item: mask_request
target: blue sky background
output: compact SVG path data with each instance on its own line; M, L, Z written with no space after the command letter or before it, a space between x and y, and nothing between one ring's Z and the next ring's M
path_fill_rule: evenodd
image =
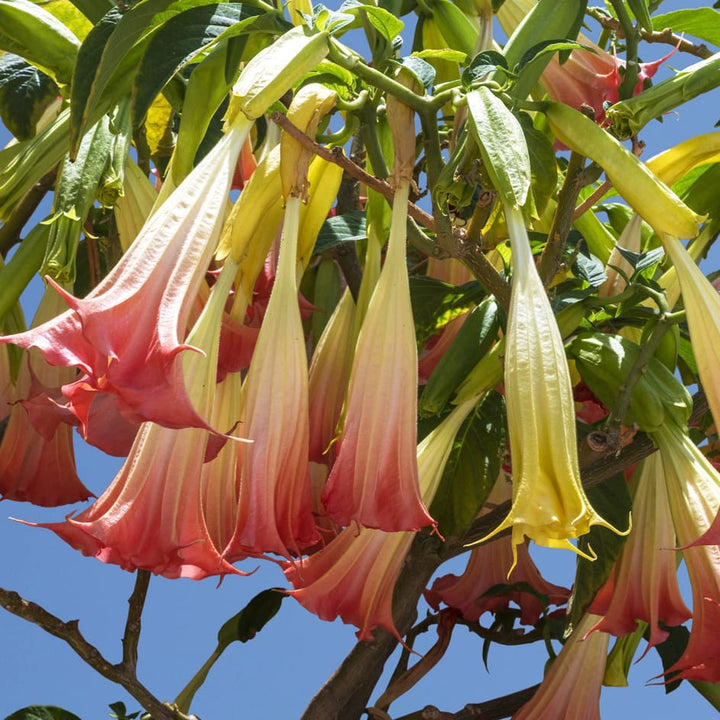
M288 598L275 619L250 643L230 646L198 694L192 709L205 720L224 718L296 718L354 645L354 628L340 623L323 623ZM9 516L40 522L58 520L75 508L44 509L3 500L0 504L0 586L15 590L64 620L79 619L81 632L112 662L119 662L127 602L134 583L134 575L79 554L49 532L6 520ZM267 562L251 577L227 577L219 588L213 579L204 581L152 579L143 620L138 673L141 681L159 698L171 701L214 649L217 629L261 589L285 585L280 569ZM140 708L124 691L90 670L64 643L15 616L0 611L0 718L29 704L57 704L86 720L107 717L108 704L122 699L132 711ZM394 717L434 704L447 712L534 684L540 680L546 655L542 644L507 649L494 645L489 654L489 674L483 666L481 641L458 627L446 657L417 687L390 707ZM641 714L659 719L684 716L702 720L718 715L687 683L666 698L663 687L645 684L662 670L657 654L652 652L631 670L629 688L604 688L601 704L603 718L634 720ZM647 158L691 135L711 131L720 114L719 103L701 98L643 131ZM86 486L99 496L121 464L77 440L76 444L79 473ZM532 550L549 580L569 586L574 573L574 555L561 551ZM39 280L23 300L29 321L39 296ZM695 59L677 54L669 62L674 68L690 65ZM661 6L665 12L687 6L691 3L668 0ZM465 560L460 559L440 572L461 572ZM717 250L707 263L706 271L720 267ZM657 46L645 61L666 53L668 48ZM7 132L0 130L0 144L7 142ZM695 7L713 6L711 2L694 2ZM256 564L247 562L241 569L251 570ZM387 666L392 671L397 652Z

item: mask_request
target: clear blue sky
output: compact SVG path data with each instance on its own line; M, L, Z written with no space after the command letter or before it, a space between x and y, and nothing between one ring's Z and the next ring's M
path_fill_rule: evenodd
M197 696L193 709L205 720L224 718L296 718L354 644L354 628L339 623L322 623L288 598L277 617L250 644L230 646ZM38 602L62 619L80 619L80 631L113 662L118 662L127 602L135 580L131 574L80 555L49 532L4 520L10 516L41 522L57 520L74 508L44 509L6 501L0 503L0 585ZM214 648L217 628L260 590L285 584L279 569L267 563L252 577L229 577L217 588L214 580L203 581L152 579L147 601L140 650L139 677L158 698L171 700ZM103 679L76 657L64 643L8 613L0 612L0 718L29 704L57 704L87 720L106 717L109 703L123 699L131 711L139 708L122 689ZM493 645L490 655L490 674L483 668L480 642L462 629L456 630L446 658L410 694L391 706L395 716L432 704L449 711L539 682L546 653L540 645L508 650ZM602 717L617 720L634 720L641 714L658 719L684 717L703 720L717 714L687 683L666 699L663 688L644 684L662 670L656 654L652 652L630 672L631 688L603 690ZM718 118L718 105L697 101L680 109L678 121L672 116L643 132L648 157L690 135L711 131ZM107 457L77 441L79 475L90 489L100 495L120 465L118 460ZM573 576L574 559L569 552L538 552L549 579L568 586ZM38 293L38 284L25 300L29 318ZM693 60L676 54L670 63L681 68ZM689 4L669 0L662 5L669 11ZM697 7L712 6L712 2L695 2ZM450 569L461 572L462 560ZM710 266L719 267L717 252Z

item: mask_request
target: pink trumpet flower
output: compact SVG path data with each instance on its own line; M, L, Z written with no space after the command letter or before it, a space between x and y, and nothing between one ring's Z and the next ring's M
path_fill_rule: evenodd
M580 621L558 656L548 670L540 687L532 698L516 713L512 716L513 720L600 720L599 701L606 663L609 634L600 632L585 636L599 620L599 616L588 613Z
M29 502L41 506L57 506L86 500L92 495L77 477L73 448L72 427L55 419L37 430L33 423L33 418L23 403L28 401L36 412L40 404L45 408L33 414L56 415L50 402L36 402L37 395L43 395L43 386L57 387L75 375L73 370L48 366L36 350L31 350L25 353L20 366L15 392L16 402L12 406L8 423L0 443L0 495L4 499ZM34 320L40 323L58 313L63 300L53 291L47 288Z
M604 617L593 629L607 632L617 636L630 634L636 630L637 621L644 621L650 626L650 637L646 651L665 640L669 633L661 628L660 622L668 626L680 625L692 616L682 600L677 580L676 554L672 549L675 545L675 536L667 491L663 477L663 460L657 452L645 460L635 473L636 487L633 504L633 527L608 583L597 595L589 610Z
M277 275L243 390L242 434L253 442L242 451L242 459L238 462L239 494L237 522L234 534L225 551L225 556L277 554L286 557L299 554L301 550L318 542L320 538L314 523L308 460L308 442L309 438L307 360L298 300L296 273L297 240L299 223L300 197L290 197L287 202Z
M490 589L498 585L526 583L538 593L546 596L549 604L560 605L566 602L570 594L568 589L550 583L541 576L530 555L527 544L517 545L517 561L508 578L506 569L513 564L512 537L505 536L475 548L471 553L463 576L448 575L438 578L430 589L425 592L425 598L432 607L438 610L441 602L460 611L464 619L477 621L484 612L495 613L506 610L512 601L520 608L522 625L535 625L543 612L541 600L535 595L526 591L511 589L500 594L484 596Z
M95 398L102 393L114 395L119 413L132 422L151 421L173 428L208 426L189 399L181 362L182 351L191 347L183 343L190 311L216 245L237 157L252 123L242 117L147 222L119 263L85 299L78 299L56 286L70 308L56 318L26 332L0 339L26 348L37 347L50 365L80 368L84 374L78 381L64 386L63 392L73 413L79 418L83 435L88 436Z
M613 104L619 101L618 89L622 80L619 70L624 66L624 62L581 36L580 41L594 50L574 49L565 63L561 64L555 55L544 70L541 80L548 94L552 100L565 103L577 109L584 105L594 108L596 122L601 124L605 122L605 103ZM645 81L653 77L661 65L676 52L676 48L661 59L647 63L641 63L637 83L632 94L636 95L642 91Z
M388 531L415 530L434 523L420 497L416 456L417 374L417 353L405 258L405 245L408 191L408 181L401 181L395 194L387 258L372 297L357 341L348 390L343 430L336 459L322 496L329 516L341 526L354 521L365 527Z
M720 507L720 476L684 431L667 423L653 434L660 451L665 469L665 479L677 538L681 545L691 584L693 601L693 621L688 645L679 660L667 670L666 674L678 671L677 678L714 682L720 681L720 649L717 640L720 635L720 546L713 544L696 545L695 540L705 535L714 522Z
M357 635L360 640L372 640L371 630L382 627L402 640L393 622L392 607L393 591L414 536L413 532L400 532L388 533L377 529L348 527L321 549L299 563L284 563L284 572L295 589L290 592L303 606L323 619L331 620L339 616L343 621L359 628ZM433 431L417 446L417 461L423 501L430 504L435 495L458 430L478 400L476 395L460 405Z
M144 569L170 578L183 577L198 579L211 575L238 573L221 555L221 548L216 547L205 519L202 479L209 432L199 428L170 429L153 423L144 423L140 428L128 458L112 483L97 501L85 511L60 523L42 524L75 548L104 562L116 564L127 570ZM191 354L186 360L193 404L209 415L213 402L220 319L236 266L226 266L189 338L203 352Z

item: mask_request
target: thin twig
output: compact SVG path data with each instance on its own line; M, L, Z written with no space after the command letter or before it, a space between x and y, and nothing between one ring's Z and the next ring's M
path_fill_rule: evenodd
M0 253L4 257L13 245L19 242L22 230L45 196L55 182L57 174L57 168L48 173L27 192L17 204L9 218L0 228Z
M123 664L126 668L130 668L135 672L137 665L138 653L137 651L141 629L141 618L151 576L150 572L146 570L137 570L135 585L128 602L129 607L122 644L123 648Z
M179 713L153 696L136 678L134 668L126 667L123 663L115 665L110 663L97 648L88 642L80 632L77 619L65 622L50 613L38 604L24 599L16 592L0 588L0 606L12 614L37 625L50 634L63 640L74 650L79 657L104 677L122 686L148 712L152 715L153 720L184 720L185 716Z
M696 44L673 32L671 28L666 28L662 30L648 31L640 28L640 36L645 42L671 45L677 47L679 51L705 60L713 54L705 44ZM602 27L612 31L618 38L625 39L625 34L618 20L608 15L600 8L590 7L586 13L599 22Z

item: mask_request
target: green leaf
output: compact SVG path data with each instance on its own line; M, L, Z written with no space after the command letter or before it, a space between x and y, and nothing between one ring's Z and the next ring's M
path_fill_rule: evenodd
M591 287L596 288L600 286L606 279L604 264L588 252L584 242L576 231L572 231L568 241L568 248L572 250L575 262L573 267L578 277L587 282Z
M453 318L476 303L484 294L483 288L476 282L471 282L459 287L444 282L427 276L411 276L409 280L412 305L418 346L422 347L430 337L434 335Z
M645 270L653 268L662 260L665 254L663 248L659 247L644 253L636 253L626 249L618 245L617 248L623 258L627 260L637 273L641 273Z
M51 14L38 5L27 0L0 0L0 49L18 55L48 74L60 84L69 84L80 44L76 36Z
M463 424L457 434L437 492L430 508L430 513L437 520L439 531L446 539L463 535L487 498L497 478L500 467L500 448L504 447L505 414L503 397L498 393L492 392L480 403Z
M79 137L84 127L90 126L118 100L129 92L142 55L153 34L172 17L192 7L211 4L208 0L142 0L123 13L113 10L104 17L102 23L91 31L83 44L88 44L88 52L82 54L82 62L78 60L73 85L73 95L71 101L71 133L73 140L72 147L76 148Z
M445 48L439 49L426 49L413 52L412 56L424 59L439 60L443 60L456 63L463 63L467 57L465 53L453 49Z
M402 59L402 66L410 72L415 78L426 90L431 87L434 82L436 74L435 68L427 62L416 55L412 55Z
M720 682L713 683L701 681L691 681L691 685L717 710L720 711Z
M553 144L552 140L545 134L532 126L532 121L523 113L520 117L521 124L528 150L531 172L531 188L536 209L538 214L542 214L550 198L556 190L558 173Z
M356 242L360 240L364 240L367 236L365 213L361 211L354 211L328 218L324 223L318 235L314 249L312 254L319 254L335 246L345 242Z
M93 25L98 23L106 13L113 9L114 5L111 0L71 0L74 5L88 18Z
M685 33L720 47L720 11L707 7L698 7L679 10L656 16L652 18L652 22L654 30L662 30L669 27L676 33Z
M547 40L539 43L530 48L522 57L519 62L516 70L520 75L524 71L526 67L535 61L548 55L551 56L558 52L565 51L570 51L576 49L582 49L593 53L597 53L592 47L576 41L554 39L556 40Z
M463 85L466 89L470 89L473 84L485 78L492 73L499 67L507 69L507 62L505 58L501 53L494 51L484 51L477 54L466 68L462 72L461 80ZM464 56L457 62L463 62Z
M496 189L507 201L518 207L524 207L531 182L531 173L530 160L523 130L517 118L489 88L482 86L467 93L467 98L471 133L479 147L485 168L490 176Z
M4 719L6 720L81 720L75 714L55 706L29 706L11 714Z
M403 21L396 17L386 9L362 3L358 0L348 0L341 5L338 11L342 14L346 14L358 17L361 13L365 13L370 23L387 41L391 43L395 37L401 33L404 27Z
M0 117L7 128L19 140L29 139L34 136L37 122L48 105L59 93L59 88L52 79L19 56L7 53L0 58Z
M244 643L254 638L257 633L276 615L280 608L282 601L288 596L282 589L272 588L262 591L253 597L241 611L225 622L218 632L218 651L222 651L231 643L237 641Z
M604 527L595 525L589 532L578 540L578 548L587 553L597 555L597 559L592 562L578 556L575 580L571 597L568 604L568 621L566 636L570 634L597 593L609 576L613 565L624 545L626 537ZM621 529L627 529L631 506L631 501L624 473L620 473L595 486L587 489L586 493L591 506L614 527Z
M251 17L256 18L264 13L260 10L244 5L222 3L191 8L171 18L155 33L145 49L133 86L133 124L138 125L146 114L153 100L173 75L206 45L216 38L226 29Z

